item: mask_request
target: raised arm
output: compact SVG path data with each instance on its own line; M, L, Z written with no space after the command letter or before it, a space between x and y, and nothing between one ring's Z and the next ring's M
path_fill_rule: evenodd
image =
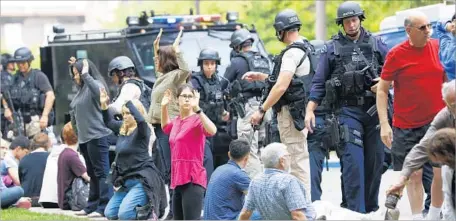
M81 75L84 82L89 88L89 89L94 96L92 97L97 98L100 96L100 86L92 76L88 74L89 70L89 65L86 59L84 59L83 62L82 74Z
M126 107L130 110L130 112L136 121L137 122L138 134L139 137L137 138L142 138L150 136L150 128L149 128L145 119L135 106L131 100L126 103Z
M107 127L117 134L119 133L122 123L122 121L118 121L113 118L110 114L108 110L108 106L109 98L104 88L100 88L99 90L100 98L100 103L102 111L103 119L104 122Z
M172 93L169 89L166 92L165 90L164 96L161 103L161 126L163 130L170 122L168 110L168 105L171 99Z

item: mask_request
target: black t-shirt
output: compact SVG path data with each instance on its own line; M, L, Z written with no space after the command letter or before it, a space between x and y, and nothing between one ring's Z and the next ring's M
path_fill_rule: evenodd
M48 78L42 71L34 69L28 74L27 78L25 78L23 74L19 72L16 74L18 78L17 80L19 80L16 82L27 80L31 75L32 77L32 72L34 72L33 77L33 79L30 79L32 84L39 90L44 94L48 92L53 90L49 80Z
M39 197L40 195L43 179L45 169L47 160L49 153L47 152L32 152L22 158L19 164L19 177L21 185L24 190L24 197Z

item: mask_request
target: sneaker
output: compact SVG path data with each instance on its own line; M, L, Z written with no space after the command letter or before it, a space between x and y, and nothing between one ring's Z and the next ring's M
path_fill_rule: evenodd
M103 217L103 215L97 212L93 212L89 214L86 216L89 218L99 218Z
M74 215L79 216L87 216L88 215L86 211L82 210L74 213L76 214Z
M385 215L385 220L399 220L400 212L398 209L387 209L387 211Z

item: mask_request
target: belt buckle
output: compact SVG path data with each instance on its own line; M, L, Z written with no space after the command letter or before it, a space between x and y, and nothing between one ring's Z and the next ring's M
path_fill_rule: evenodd
M357 96L357 104L360 105L364 105L364 97L362 96Z

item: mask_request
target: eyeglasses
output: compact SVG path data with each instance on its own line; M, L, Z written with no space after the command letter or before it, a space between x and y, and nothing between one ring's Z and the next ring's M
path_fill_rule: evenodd
M431 29L432 27L433 26L429 23L430 24L425 24L421 26L417 27L415 26L411 26L415 28L416 28L421 31L425 31L427 29Z
M179 95L179 97L181 97L185 99L192 99L193 97L193 95Z

